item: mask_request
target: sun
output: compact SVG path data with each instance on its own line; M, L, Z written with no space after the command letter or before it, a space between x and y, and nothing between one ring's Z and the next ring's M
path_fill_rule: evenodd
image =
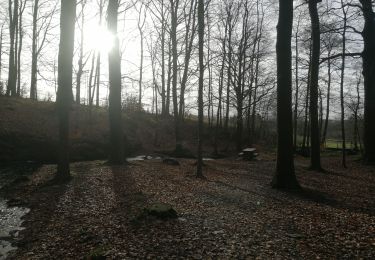
M85 29L85 36L86 40L85 40L87 47L91 50L100 51L98 52L104 53L108 53L113 48L114 42L114 38L115 38L113 34L107 30L107 28L103 26L93 25L88 24Z

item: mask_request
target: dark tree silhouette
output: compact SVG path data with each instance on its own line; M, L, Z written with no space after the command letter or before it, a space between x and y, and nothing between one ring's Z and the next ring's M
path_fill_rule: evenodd
M32 46L32 55L31 76L30 97L30 98L36 100L37 98L37 90L36 92L37 84L37 32L37 24L38 14L39 4L39 0L35 0L34 2L33 13L33 20L32 25L33 23Z
M295 189L300 188L294 172L293 147L293 138L292 105L292 74L291 65L291 39L293 19L293 0L279 0L279 18L277 28L277 41L276 45L277 61L277 123L278 137L277 160L276 172L271 185L275 188Z
M57 108L59 120L59 156L57 174L59 179L66 179L70 177L69 160L69 111L72 99L72 67L74 43L75 20L76 6L76 0L61 0L60 32L60 39L58 63L58 80L57 103Z
M15 63L15 59L16 57L15 53L16 49L15 42L16 33L16 29L18 26L18 0L14 0L14 1L9 0L9 5L8 9L9 13L9 33L10 37L9 58L8 81L7 90L6 95L16 96L17 67Z
M109 65L109 110L110 132L110 149L109 162L113 164L121 164L124 162L123 141L122 121L121 100L121 62L118 35L117 37L118 12L119 4L117 0L109 0L108 4L107 19L108 30L115 36L114 44L113 47L109 53L108 59Z
M310 80L310 123L311 145L311 162L310 169L321 171L320 150L320 135L318 115L318 91L319 69L320 45L320 25L318 12L317 7L317 3L322 1L320 0L309 0L308 4L311 21L311 26L312 28L311 32L312 44Z
M197 177L203 177L202 168L203 163L202 154L202 148L203 116L203 101L204 67L204 11L204 0L198 0L198 25L199 47L199 82L198 105L198 150L197 173Z
M363 62L364 90L365 88L364 115L364 158L365 162L371 164L375 164L375 116L375 14L372 7L372 0L360 0L362 7L363 14L365 22L364 28L362 34L364 41L364 49L362 54Z

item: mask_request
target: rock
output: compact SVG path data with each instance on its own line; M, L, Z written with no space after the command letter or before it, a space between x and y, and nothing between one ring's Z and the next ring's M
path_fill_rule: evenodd
M179 165L181 164L175 159L173 158L166 158L161 161L165 164L178 166Z
M163 203L155 203L146 208L145 207L145 211L148 215L156 217L160 219L174 219L178 217L177 212L173 209L171 205Z
M297 239L301 239L304 238L304 235L296 233L287 233L286 235L291 238Z

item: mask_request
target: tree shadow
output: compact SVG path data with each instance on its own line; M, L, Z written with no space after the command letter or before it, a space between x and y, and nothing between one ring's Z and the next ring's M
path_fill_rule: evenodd
M130 166L133 164L128 164L124 165L111 165L110 168L112 172L113 176L113 190L115 194L115 198L117 207L115 211L123 220L130 221L135 218L140 214L146 206L148 202L148 198L138 187L135 180L132 176Z

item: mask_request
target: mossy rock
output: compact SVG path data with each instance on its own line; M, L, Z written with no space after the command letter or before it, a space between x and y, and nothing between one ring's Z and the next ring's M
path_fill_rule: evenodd
M105 260L107 258L106 254L107 248L103 246L100 246L94 249L87 255L86 259L89 260Z
M145 213L147 213L147 215L156 217L157 218L165 220L168 219L176 219L178 216L176 210L174 210L172 206L168 204L162 203L155 203L146 208L145 209Z

